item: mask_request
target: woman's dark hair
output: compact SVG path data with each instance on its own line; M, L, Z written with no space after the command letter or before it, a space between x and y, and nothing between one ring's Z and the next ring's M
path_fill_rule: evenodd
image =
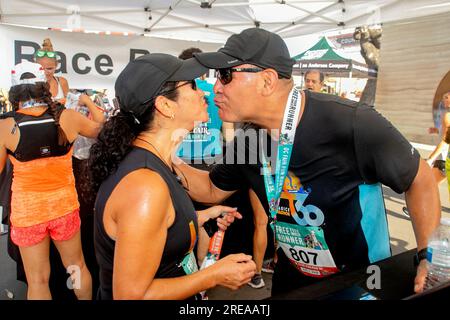
M119 164L132 149L132 143L140 133L151 129L156 110L153 99L143 114L137 117L131 113L121 111L116 115L112 116L104 125L97 138L97 142L91 146L89 159L87 165L87 177L88 175L87 184L83 188L86 194L82 195L90 198L94 197L103 181L116 170ZM163 95L170 99L175 100L178 96L177 90L175 90L176 82L167 82L163 87L158 95Z
M38 102L42 102L48 105L48 111L55 121L58 131L58 145L64 146L69 143L66 136L59 123L61 114L64 109L64 107L58 102L53 101L51 96L49 84L46 82L38 82L35 84L23 84L14 86L10 88L9 95L9 100L13 107L14 111L17 111L19 108L19 102L24 102L32 99ZM31 73L30 77L35 77ZM28 77L22 77L22 79L26 79Z

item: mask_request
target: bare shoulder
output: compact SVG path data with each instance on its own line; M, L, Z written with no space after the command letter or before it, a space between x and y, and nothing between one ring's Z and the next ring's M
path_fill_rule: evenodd
M444 119L447 124L450 124L450 112L448 112L445 114L445 118Z
M67 84L68 83L67 79L61 76L60 75L59 79L62 83L66 83Z
M69 124L74 122L72 121L76 121L80 118L83 117L80 113L72 109L64 109L61 114L61 118L60 116L61 121L60 121L64 126L64 122L68 121L66 122Z
M60 82L62 86L64 86L68 88L68 83L67 79L61 76L60 78L59 76L59 82Z
M116 201L116 208L127 209L128 212L134 212L138 215L144 218L145 216L155 215L155 212L160 213L162 218L167 212L171 200L168 186L161 176L157 173L148 169L144 168L133 171L122 179L114 191L114 198L118 203Z
M156 172L146 168L142 168L134 171L129 174L122 180L120 184L124 184L124 186L132 188L135 191L132 193L140 193L148 195L152 194L156 196L169 195L169 190L167 185L163 178Z
M14 119L11 117L7 117L9 118L0 119L0 128L2 128L9 125L10 124L14 124Z
M8 135L14 127L15 123L14 119L11 116L10 118L0 119L0 137L4 137L8 136Z

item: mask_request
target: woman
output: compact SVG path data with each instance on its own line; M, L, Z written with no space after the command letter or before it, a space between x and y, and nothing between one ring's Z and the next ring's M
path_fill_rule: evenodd
M8 156L13 165L13 174L11 208L11 239L19 248L24 265L28 286L27 299L51 299L48 281L50 276L49 247L51 238L59 252L65 268L74 272L72 276L74 292L79 299L91 299L91 276L85 264L81 248L79 226L80 228L79 208L72 170L72 144L79 134L95 138L100 130L103 117L101 113L96 115L93 122L72 110L66 110L59 104L53 101L42 67L38 63L24 62L15 66L12 72L12 86L9 92L9 99L15 110L12 116L0 121L0 173L4 168Z
M444 180L446 176L446 162L448 150L448 142L446 142L446 138L449 125L450 127L450 113L448 112L450 107L450 92L448 92L443 95L442 102L446 112L442 121L441 132L441 139L442 139L433 152L432 152L426 162L433 168L433 174L435 178L437 185ZM442 155L442 160L437 158ZM448 177L448 170L447 175Z
M52 43L49 38L45 38L43 42L42 47L36 51L35 56L35 61L43 67L48 84L49 83L52 99L64 105L66 100L67 95L69 91L69 86L67 80L63 77L55 77L55 72L57 65L57 53L53 49Z
M430 155L426 161L431 168L432 168L432 172L437 185L439 185L444 179L449 177L449 172L450 166L448 157L449 147L448 141L447 136L449 132L448 128L450 125L450 113L448 112L450 107L450 92L446 92L443 96L442 102L445 110L444 116L442 120L442 123L439 129L437 129L442 139ZM409 212L406 206L401 209L405 215L409 217ZM450 180L448 179L449 186L449 193L450 191ZM430 129L428 133L433 133Z
M167 54L148 54L129 63L119 76L115 85L116 95L121 111L107 122L99 135L98 142L92 146L89 160L94 192L98 189L95 211L95 231L94 236L97 258L100 268L99 299L180 299L197 298L198 293L218 285L236 289L250 280L256 268L250 257L243 254L231 255L198 272L193 251L199 228L207 220L219 216L223 211L228 213L228 218L218 220L223 229L239 215L234 209L220 206L195 213L192 203L177 177L172 161L172 157L184 135L194 128L194 122L207 122L207 107L201 90L197 90L194 79L207 71L193 59L181 60Z

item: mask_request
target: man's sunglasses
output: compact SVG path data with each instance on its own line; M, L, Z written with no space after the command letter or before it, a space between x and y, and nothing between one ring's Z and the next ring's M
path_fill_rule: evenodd
M56 58L57 54L57 53L53 51L37 50L35 54L36 57L41 58L47 56L49 58Z
M217 69L216 72L216 76L223 85L225 85L231 82L232 80L232 73L235 72L242 72L257 73L262 71L265 69L259 68L225 68L223 69Z
M168 90L164 90L160 92L155 96L143 102L142 105L146 104L154 100L158 96L164 96L170 94L174 92L179 88L186 85L190 84L192 89L192 90L196 91L197 89L198 88L195 80L188 80L190 81L186 81L186 82L176 86L172 89Z

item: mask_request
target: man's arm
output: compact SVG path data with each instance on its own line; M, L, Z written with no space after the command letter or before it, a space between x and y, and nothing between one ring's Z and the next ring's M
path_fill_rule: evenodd
M374 110L360 107L357 111L355 122L355 142L360 172L368 183L379 182L389 187L399 194L405 192L406 202L409 210L419 251L427 246L428 238L439 223L441 206L436 182L430 168L408 141L394 126ZM426 261L422 260L417 269L414 292L422 292L427 271Z
M416 239L418 251L427 247L428 240L432 232L436 229L439 224L441 215L441 208L438 188L430 167L421 158L418 172L411 186L405 193L406 203L409 210ZM419 265L417 271L414 288L415 292L422 292L427 273L426 260L422 260Z
M427 242L430 235L436 228L439 224L441 215L441 207L438 188L430 167L426 165L425 161L421 159L418 172L410 188L405 193L406 202L409 210L416 238L418 251L419 250L427 247Z
M183 185L188 191L190 197L194 200L202 203L211 205L220 203L230 196L236 191L225 191L216 187L210 179L208 171L200 170L192 167L180 160L175 162L176 164L176 170L179 175L182 179Z

